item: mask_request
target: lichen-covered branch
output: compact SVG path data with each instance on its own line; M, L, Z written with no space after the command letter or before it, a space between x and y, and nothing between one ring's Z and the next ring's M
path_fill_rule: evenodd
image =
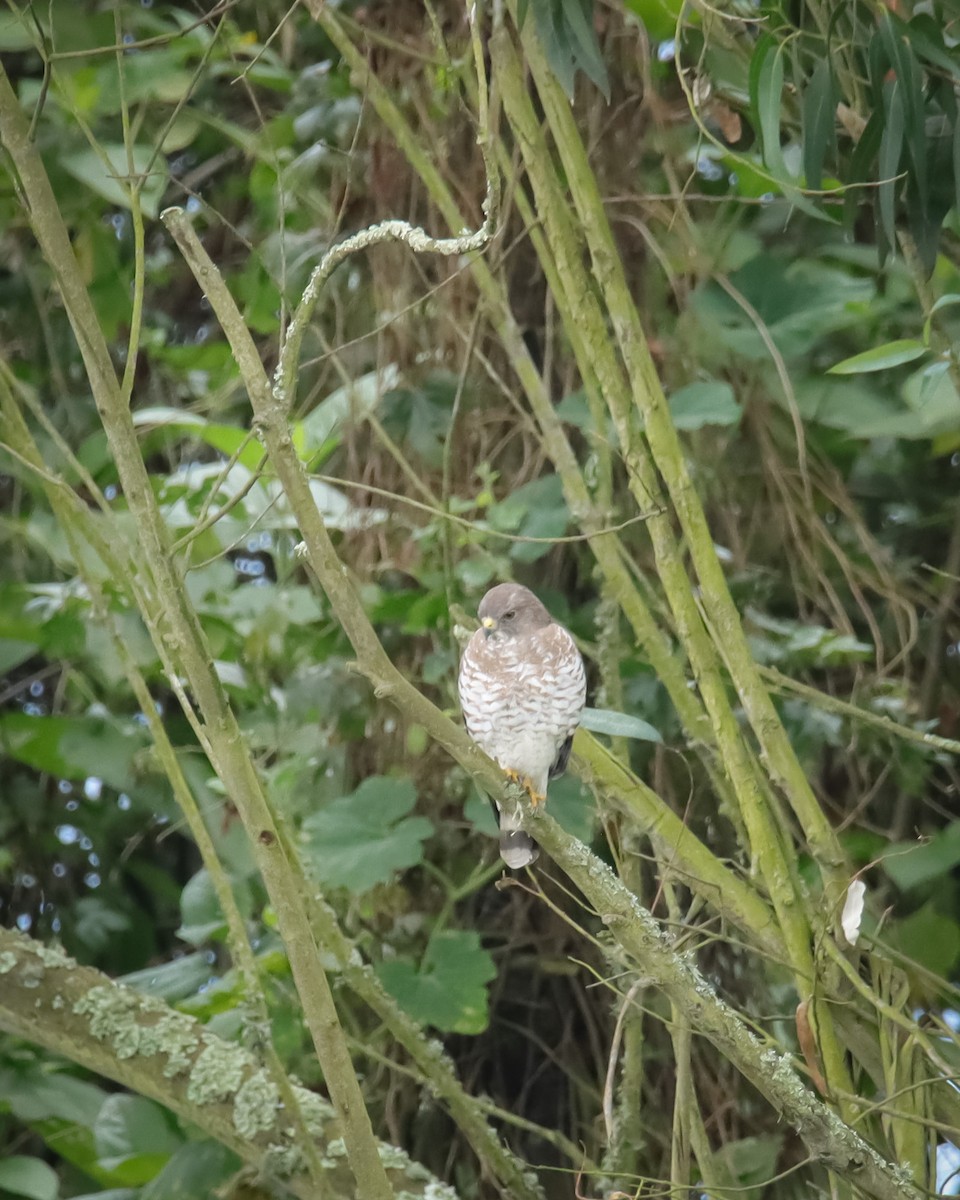
M193 1018L75 962L56 947L47 947L19 933L0 929L0 1027L160 1103L229 1148L264 1176L306 1200L315 1200L317 1193L279 1093L263 1063L243 1047L221 1040ZM347 1161L342 1129L329 1102L302 1087L295 1087L296 1098L318 1151L325 1200L356 1200L358 1194ZM437 1200L456 1200L456 1193L392 1145L378 1143L378 1156L397 1195Z

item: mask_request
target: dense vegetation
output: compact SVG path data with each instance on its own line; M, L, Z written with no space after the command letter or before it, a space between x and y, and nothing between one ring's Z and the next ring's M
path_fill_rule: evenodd
M679 0L530 0L528 5L365 4L53 0L0 14L0 501L5 539L0 611L0 1196L170 1199L214 1195L546 1197L902 1195L960 1191L960 819L957 799L960 708L960 59L957 3L680 5ZM588 663L591 712L535 833L545 852L530 873L503 875L487 798L506 783L455 726L458 651L485 588L509 577L530 585L576 636Z

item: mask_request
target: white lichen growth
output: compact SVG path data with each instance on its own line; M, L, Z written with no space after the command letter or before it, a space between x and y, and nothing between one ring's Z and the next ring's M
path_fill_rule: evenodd
M31 945L31 951L47 968L73 968L77 965L75 960L69 956L58 946L46 946L41 944Z
M245 1052L238 1047L226 1044L208 1044L193 1064L187 1089L187 1099L193 1103L206 1104L219 1102L235 1095L243 1081L244 1070L250 1061Z
M273 1127L275 1123L280 1100L278 1089L264 1069L260 1069L246 1079L237 1092L234 1103L233 1124L238 1133L246 1139L251 1139Z
M274 1178L285 1179L294 1175L303 1169L304 1161L302 1153L296 1145L270 1144L266 1149L262 1161L262 1169L265 1176Z
M189 1070L200 1040L197 1024L194 1020L179 1013L165 1010L156 1022L141 1026L140 1051L146 1055L158 1054L167 1057L163 1072L164 1078L172 1078Z
M136 1022L137 1002L136 997L113 985L100 985L90 989L73 1004L73 1014L88 1016L90 1032L94 1037L111 1045L118 1059L125 1059L132 1057L138 1052L140 1044L140 1029Z

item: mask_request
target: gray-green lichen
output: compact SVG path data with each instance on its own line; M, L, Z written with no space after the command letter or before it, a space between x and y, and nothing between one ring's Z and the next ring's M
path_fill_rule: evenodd
M244 1070L250 1061L248 1055L238 1047L224 1044L208 1044L193 1064L187 1089L187 1099L194 1103L207 1104L222 1101L235 1094L243 1081Z
M17 955L10 951L5 951L0 954L0 975L5 974L11 971L17 966L18 960Z
M110 1043L118 1059L126 1059L134 1056L139 1050L141 1032L136 1019L138 1005L136 997L113 985L100 985L90 989L74 1003L72 1011L76 1014L89 1017L90 1033L99 1040Z
M320 1096L299 1085L294 1085L293 1092L305 1125L309 1133L318 1140L323 1138L326 1123L332 1119L334 1114L331 1105Z
M47 967L52 969L59 968L72 968L77 966L76 961L68 955L58 946L48 946L38 943L30 945L31 952Z
M289 1178L303 1169L304 1165L304 1158L302 1153L296 1145L284 1144L269 1144L261 1160L263 1173L268 1177L283 1179Z
M234 1126L239 1134L246 1139L251 1139L268 1130L275 1124L280 1099L277 1087L268 1076L265 1070L261 1069L246 1079L237 1092L234 1104L233 1117Z
M166 1010L155 1022L140 1026L140 1052L146 1055L158 1054L167 1057L162 1074L167 1078L172 1078L189 1070L200 1040L196 1022L180 1013Z

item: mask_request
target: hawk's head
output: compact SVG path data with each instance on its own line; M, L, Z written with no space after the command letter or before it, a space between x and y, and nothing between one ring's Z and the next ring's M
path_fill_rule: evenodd
M488 591L481 601L477 612L486 637L502 640L530 634L551 624L553 620L546 608L528 588L513 583L504 583L496 586Z

